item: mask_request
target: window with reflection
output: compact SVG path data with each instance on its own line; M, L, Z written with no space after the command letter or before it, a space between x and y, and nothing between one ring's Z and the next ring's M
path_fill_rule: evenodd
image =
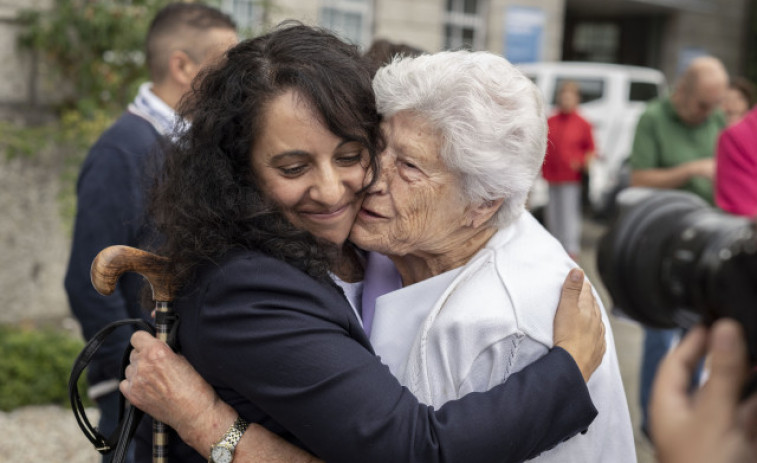
M479 50L484 48L485 44L485 18L488 5L485 0L447 0L446 5L444 31L444 49L462 49Z
M579 77L560 76L556 78L555 85L551 101L551 105L555 105L558 92L566 82L573 82L577 84L579 88L582 104L588 103L592 101L599 100L603 98L605 94L605 81L602 79Z
M372 39L371 35L373 16L373 0L322 0L319 12L319 25L335 32L347 41L361 46L365 48L369 45Z
M629 101L646 102L659 96L659 88L657 84L648 82L631 81L629 87Z
M613 22L599 22L588 21L577 24L575 28L572 46L574 51L580 59L584 61L612 63L617 62L620 44L620 26Z
M264 27L265 5L261 0L222 0L219 8L233 18L237 25L241 35L246 36L252 35L254 31L259 31Z

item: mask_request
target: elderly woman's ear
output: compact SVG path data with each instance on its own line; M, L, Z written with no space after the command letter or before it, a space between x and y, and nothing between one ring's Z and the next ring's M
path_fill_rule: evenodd
M504 198L500 198L500 199L484 201L477 205L471 205L466 214L467 218L467 222L466 225L472 228L478 228L488 223L490 219L494 216L504 202Z

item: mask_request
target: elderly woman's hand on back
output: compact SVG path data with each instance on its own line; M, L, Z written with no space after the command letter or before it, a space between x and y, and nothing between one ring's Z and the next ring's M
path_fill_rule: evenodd
M602 321L600 309L592 292L590 283L584 277L584 272L577 268L570 271L563 285L560 302L555 316L553 337L554 345L565 349L575 360L586 382L590 379L593 372L599 367L606 349L605 328Z

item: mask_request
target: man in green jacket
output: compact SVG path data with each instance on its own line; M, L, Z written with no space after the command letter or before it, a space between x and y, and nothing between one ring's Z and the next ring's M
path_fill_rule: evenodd
M630 160L632 170L631 185L667 189L675 188L691 191L712 204L712 181L714 174L714 154L717 137L726 125L725 117L719 109L728 85L728 75L720 61L712 57L701 57L694 60L679 79L671 96L651 102L638 122Z
M726 127L726 120L719 108L726 92L729 78L723 64L715 57L700 57L694 59L676 83L673 93L669 97L656 100L650 103L638 122L630 159L631 173L631 185L665 189L678 189L690 191L713 205L713 181L715 170L714 152L719 134ZM660 361L667 352L676 336L680 335L680 330L659 330L645 327L645 337L640 379L640 403L642 411L642 429L648 436L647 423L647 408L652 384Z

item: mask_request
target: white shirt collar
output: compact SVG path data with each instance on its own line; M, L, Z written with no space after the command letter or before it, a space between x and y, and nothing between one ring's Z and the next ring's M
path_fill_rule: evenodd
M144 119L152 125L159 134L175 139L181 124L178 116L172 108L152 92L152 82L146 82L140 85L138 93L134 100L128 107L128 111Z

